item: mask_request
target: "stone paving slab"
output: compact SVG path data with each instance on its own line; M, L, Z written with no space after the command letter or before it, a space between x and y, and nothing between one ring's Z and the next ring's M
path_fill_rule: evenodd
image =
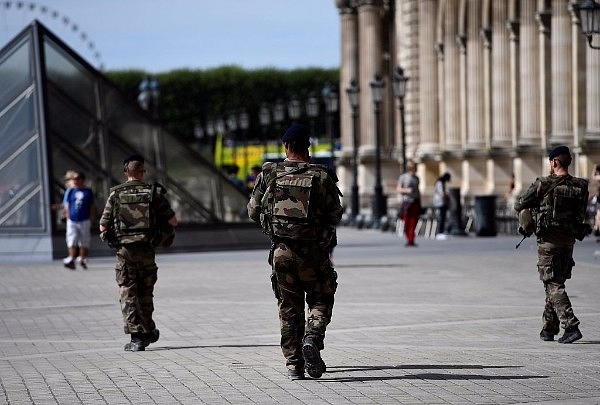
M159 277L155 292L155 318L162 337L145 352L123 352L127 337L122 331L113 257L92 257L87 271L63 269L60 262L0 264L0 404L469 404L600 404L600 311L599 244L592 238L576 244L574 278L566 283L584 338L570 345L539 341L544 292L535 268L535 242L530 238L516 251L517 237L451 237L446 241L418 239L419 248L405 248L402 239L391 233L340 228L334 263L339 274L339 289L323 356L329 368L320 380L288 381L280 349L276 305L270 289L266 250L169 254L158 255Z

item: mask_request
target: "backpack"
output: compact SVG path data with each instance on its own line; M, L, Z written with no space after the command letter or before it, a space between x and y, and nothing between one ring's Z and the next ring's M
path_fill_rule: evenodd
M139 242L148 242L155 247L162 246L166 247L172 244L174 236L174 228L165 221L158 222L153 202L158 193L165 194L166 190L158 182L152 185L141 183L127 183L111 188L111 194L116 192L116 201L113 207L114 227L115 235L120 244Z
M561 231L577 237L584 231L586 216L586 209L588 197L588 184L587 180L568 176L551 186L544 195L539 210L539 214L536 234L542 233L546 230L550 228L560 229Z
M261 202L261 224L264 233L270 237L306 241L313 241L318 239L319 231L316 215L317 205L316 200L318 192L316 189L321 179L321 169L315 165L287 166L274 163L270 181Z

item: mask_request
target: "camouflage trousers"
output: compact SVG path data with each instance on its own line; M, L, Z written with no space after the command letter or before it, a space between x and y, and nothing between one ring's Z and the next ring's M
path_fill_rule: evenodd
M125 334L138 333L148 333L155 329L155 323L152 318L154 309L153 300L153 294L154 286L157 280L157 273L158 269L155 262L155 252L149 243L135 243L122 245L117 252L116 279L120 292L120 302Z
M275 277L273 285L278 302L279 315L281 332L281 348L286 361L286 366L290 369L303 367L302 342L304 337L312 337L319 348L323 350L323 343L327 326L330 322L334 303L334 296L337 286L337 274L332 267L328 252L314 244L300 243L295 244L281 243L275 243L272 259L273 277ZM305 300L308 307L308 316L305 321Z
M543 329L554 334L558 334L560 330L560 324L567 330L579 325L579 320L575 315L569 298L565 290L565 284L566 280L571 278L572 269L575 264L572 257L574 240L560 243L554 241L538 240L538 271L545 288L545 305L542 317L543 321Z

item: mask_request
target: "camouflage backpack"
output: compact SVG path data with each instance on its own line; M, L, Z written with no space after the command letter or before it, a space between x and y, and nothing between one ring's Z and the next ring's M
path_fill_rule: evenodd
M162 185L156 183L152 185L141 182L127 183L111 188L111 194L116 191L117 201L113 207L114 227L115 235L120 244L124 244L136 242L148 242L155 246L169 246L173 243L174 229L166 222L157 223L157 216L155 211L153 202L158 193L165 195L166 191Z
M315 199L317 194L315 190L321 176L321 171L318 166L312 165L289 166L273 163L271 177L268 181L267 189L262 199L261 222L264 233L271 237L275 237L296 240L318 240L319 228L315 218L317 209Z
M574 236L582 240L581 232L585 232L586 207L589 193L587 180L571 176L567 176L550 186L548 181L541 178L544 188L549 187L542 200L540 205L538 219L536 229L536 234L542 233L549 228L555 228Z

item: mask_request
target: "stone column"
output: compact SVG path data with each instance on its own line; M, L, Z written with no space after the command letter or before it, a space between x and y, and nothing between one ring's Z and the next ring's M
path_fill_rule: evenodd
M600 142L600 50L590 48L586 43L586 80L585 87L586 91L585 95L586 111L586 128L584 136L585 141Z
M520 113L521 129L517 142L517 146L528 147L540 146L541 139L540 126L540 114L541 110L540 101L539 63L538 28L536 20L536 4L537 0L521 0L520 27L520 96Z
M551 23L552 33L551 37L552 53L551 72L552 80L551 95L552 99L551 134L549 141L550 145L565 144L571 144L573 137L573 115L572 100L573 94L572 71L572 42L570 13L567 8L567 0L552 0L552 18Z
M492 136L491 143L493 147L502 148L507 148L511 146L511 135L510 130L511 114L510 83L510 52L509 33L506 27L506 22L508 18L508 3L504 1L491 1L492 21L492 64L491 68L492 78Z
M419 151L420 154L434 154L439 152L438 134L439 128L438 81L437 68L438 64L437 60L438 58L435 46L436 42L436 34L437 0L420 0L418 12L419 18L419 63L420 69L419 96L419 112L420 116L419 120L421 129Z
M350 188L353 181L353 152L354 150L352 109L349 102L346 90L350 85L351 80L358 79L358 22L356 10L352 5L352 0L335 0L336 4L338 8L340 16L340 54L341 58L340 65L339 112L340 110L340 135L342 148L342 152L336 168L337 174L340 181L339 186L344 195L343 200L344 205L351 206L352 192Z
M383 74L382 67L382 45L381 37L382 31L380 15L381 0L358 0L359 53L360 67L359 65L360 107L360 117L361 151L366 152L365 148L374 153L375 147L375 119L373 109L373 105L372 94L370 84L374 79L376 73ZM390 85L386 80L386 86Z
M481 17L482 11L482 7L481 0L468 0L467 7L467 48L466 52L467 76L466 85L467 101L467 132L466 149L472 151L480 150L485 148L485 129L484 119L485 115L484 90L483 57L484 43L480 32L482 23Z
M459 60L460 54L459 43L457 42L458 32L457 20L458 16L458 0L446 0L444 19L444 58L443 62L444 72L444 116L445 136L443 149L449 151L457 151L461 149L460 134L460 128L461 124L460 117L460 79Z

